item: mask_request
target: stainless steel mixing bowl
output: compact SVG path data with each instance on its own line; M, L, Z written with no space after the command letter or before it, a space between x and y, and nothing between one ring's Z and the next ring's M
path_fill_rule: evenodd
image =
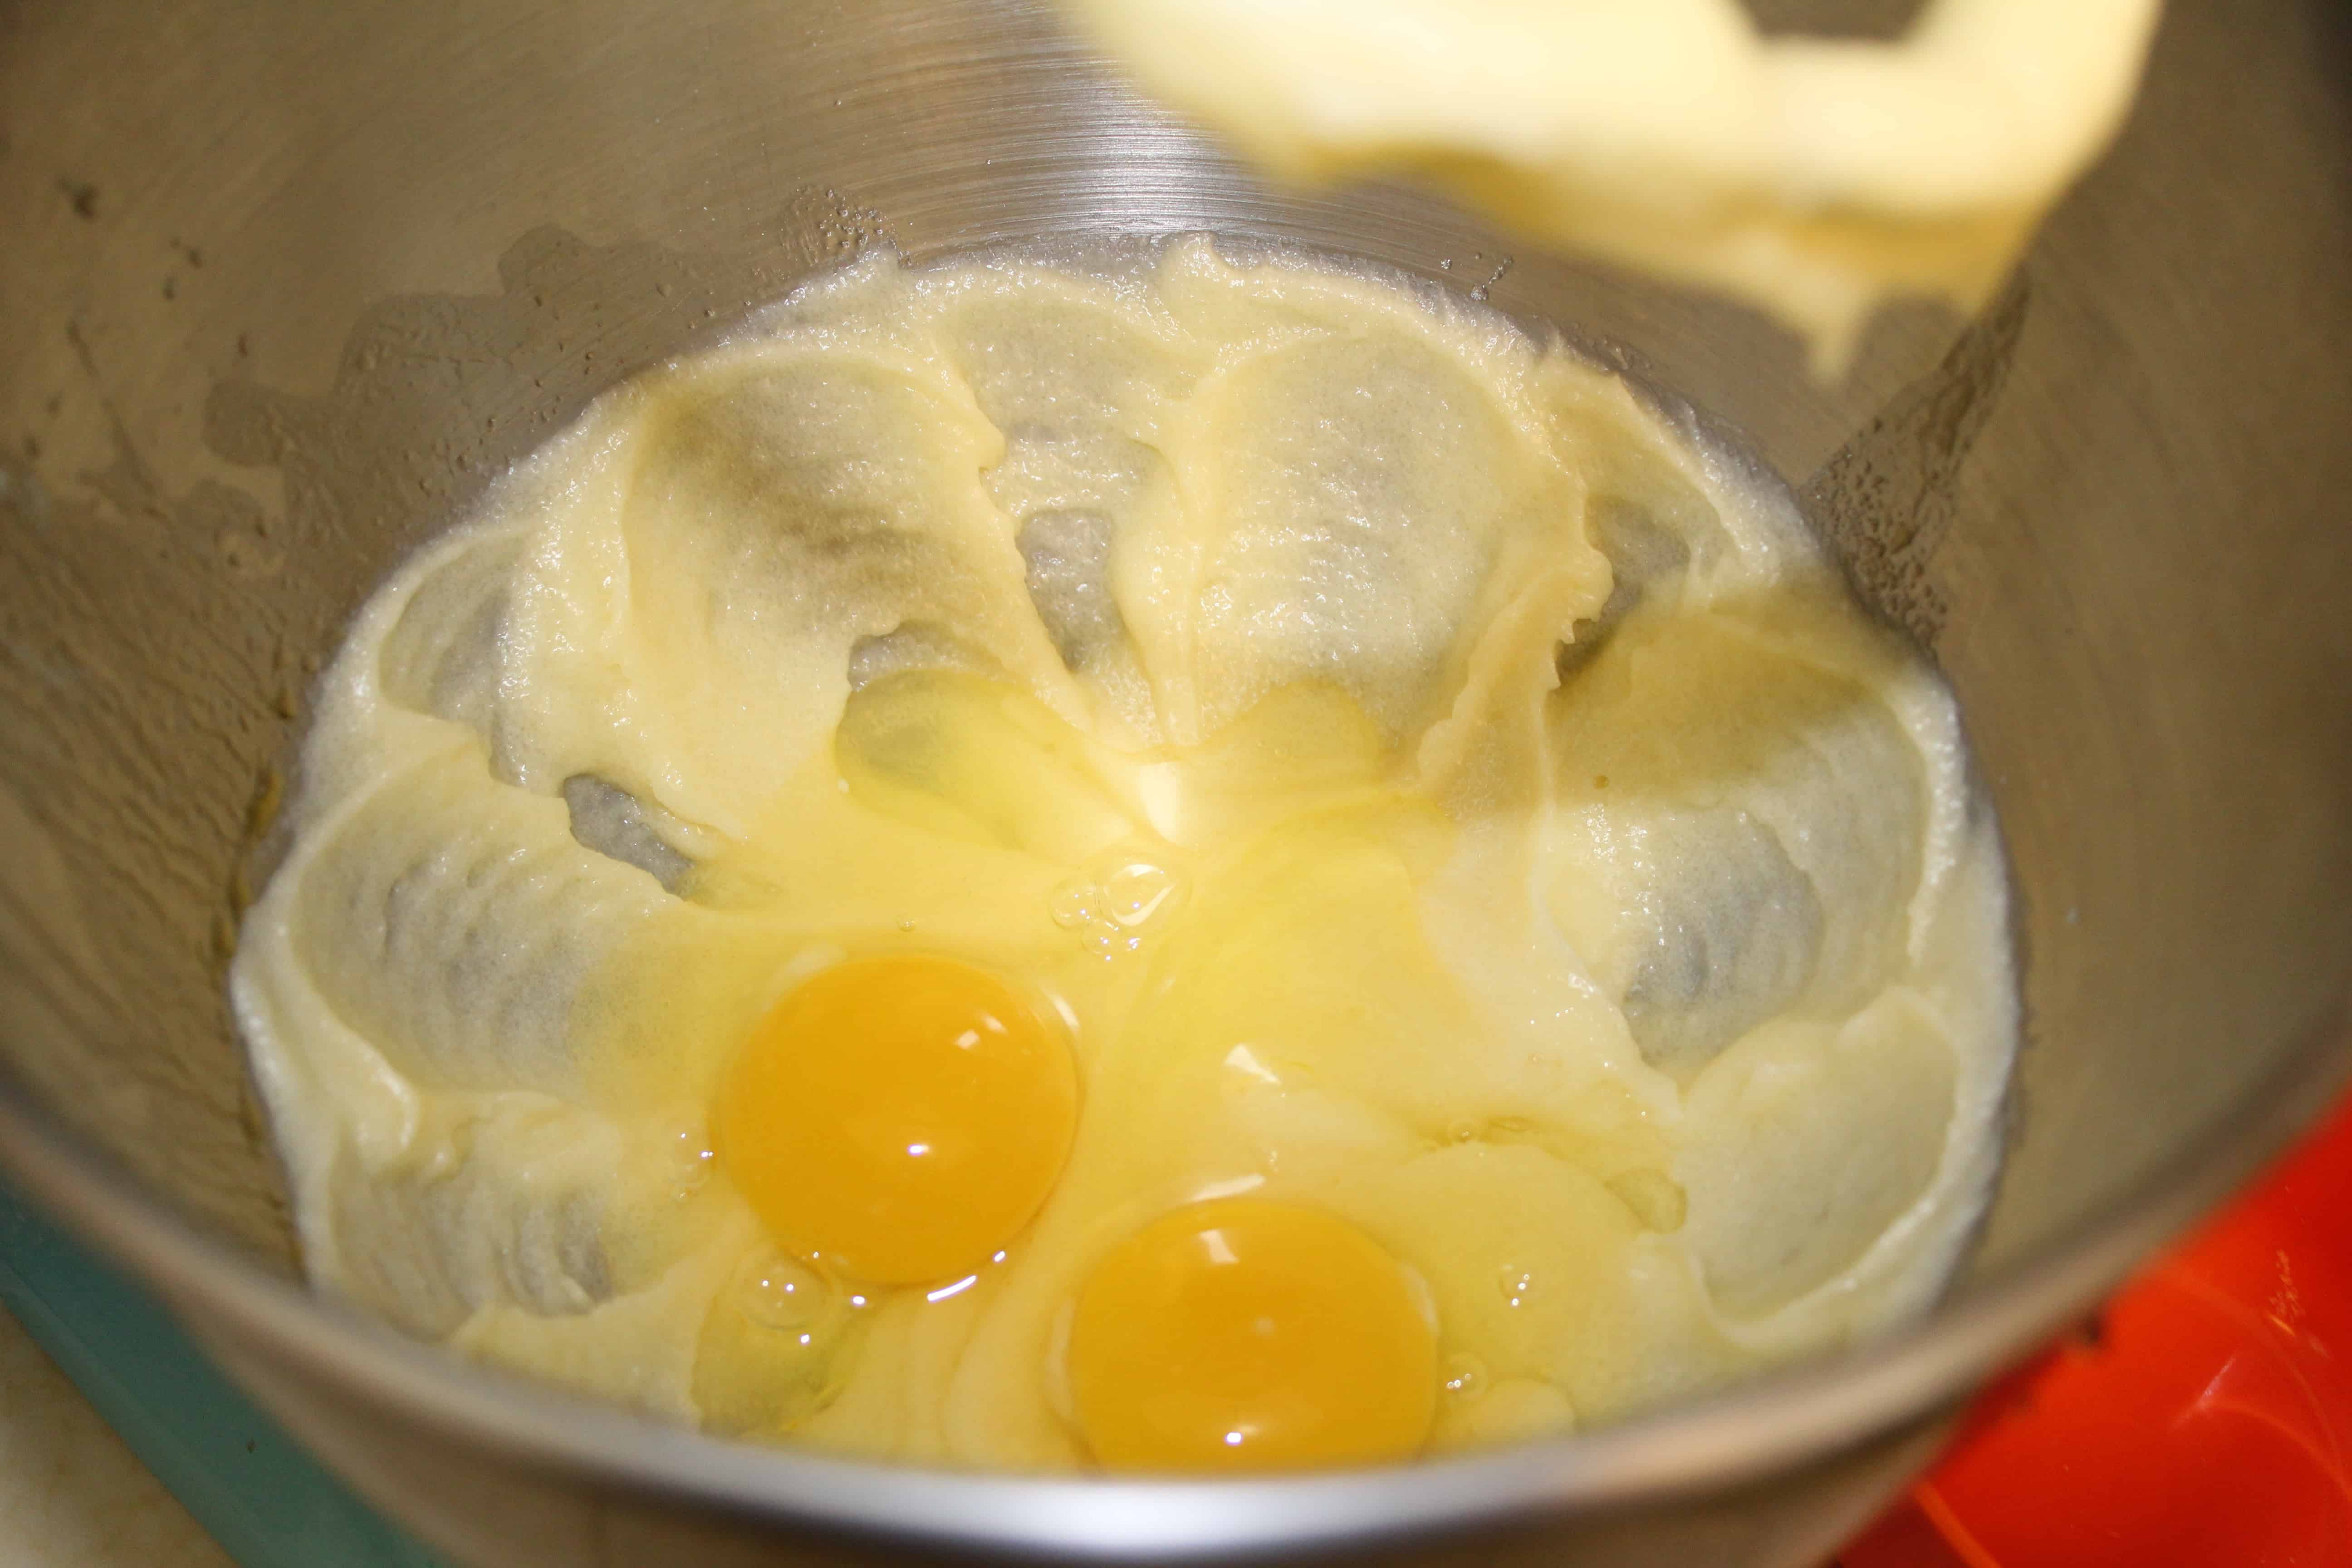
M1273 191L1125 89L1035 5L627 0L96 0L58 7L0 2L0 1160L44 1200L138 1269L260 1397L366 1492L462 1560L489 1565L800 1562L992 1552L1084 1557L1285 1552L1561 1563L1799 1564L1818 1560L1930 1454L1950 1409L1988 1371L2063 1324L2301 1125L2347 1068L2352 900L2352 60L2336 0L2178 0L2162 32L2145 99L2116 153L2057 215L2011 291L1972 325L1917 309L1882 321L1846 385L1813 386L1784 336L1738 310L1521 250L1407 190ZM1797 484L1867 597L1920 634L1957 686L2014 858L2031 1025L2006 1173L1981 1246L1940 1311L1892 1340L1618 1427L1482 1458L1399 1471L1238 1485L1116 1485L927 1474L730 1447L464 1366L309 1298L296 1284L283 1199L221 1001L235 914L273 852L270 830L312 674L373 582L481 484L618 376L690 343L826 261L882 238L916 256L1004 238L1102 229L1212 229L1307 241L1388 262L1550 320L1726 421ZM1773 20L1894 26L1909 5L1780 3Z

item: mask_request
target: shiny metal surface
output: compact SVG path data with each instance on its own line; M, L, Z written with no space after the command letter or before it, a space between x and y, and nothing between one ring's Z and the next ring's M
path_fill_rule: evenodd
M468 1563L829 1562L988 1551L1080 1556L1255 1555L1318 1545L1370 1561L1802 1564L1816 1561L1931 1451L1942 1414L1990 1369L2063 1322L2298 1127L2352 1064L2352 57L2331 0L2177 0L2142 107L2115 155L2059 214L2010 294L1970 327L1924 308L1880 322L1845 386L1806 383L1792 342L1738 310L1517 249L1410 190L1269 191L1130 94L1034 5L600 1L0 4L0 1163L158 1285L238 1374L365 1490ZM270 826L316 666L375 578L485 481L615 378L693 342L827 260L883 239L912 253L1107 226L1296 238L1380 259L1549 320L1732 426L1803 491L1866 595L1923 636L1957 685L2016 867L2031 1026L2011 1156L1982 1247L1936 1318L1889 1342L1623 1426L1481 1459L1384 1474L1214 1487L1029 1482L854 1467L715 1443L456 1364L299 1291L278 1189L219 997L235 909L270 861ZM1906 6L1774 0L1775 23L1882 19Z

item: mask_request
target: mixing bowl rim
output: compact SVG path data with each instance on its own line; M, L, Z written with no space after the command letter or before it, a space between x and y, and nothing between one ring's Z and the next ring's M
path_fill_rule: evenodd
M1044 1552L1070 1557L1208 1556L1321 1547L1489 1523L1536 1513L1657 1500L1755 1481L1948 1410L1972 1384L2065 1322L2284 1147L2352 1076L2352 1012L2342 1002L2292 1058L2219 1118L2174 1162L2115 1197L1984 1285L1876 1342L1593 1431L1492 1452L1382 1469L1247 1481L1022 1477L882 1465L724 1441L541 1383L463 1362L309 1291L187 1224L98 1148L42 1112L29 1087L0 1067L0 1164L47 1206L153 1287L197 1333L268 1348L272 1358L368 1398L417 1425L542 1466L565 1465L599 1482L625 1481L695 1503L839 1532L985 1552Z

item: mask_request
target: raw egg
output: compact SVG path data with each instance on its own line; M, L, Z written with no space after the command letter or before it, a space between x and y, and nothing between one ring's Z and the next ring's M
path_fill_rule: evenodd
M1078 1423L1097 1460L1112 1468L1181 1471L1291 1468L1403 1459L1419 1450L1431 1426L1438 1385L1434 1327L1426 1297L1397 1260L1350 1223L1318 1209L1242 1196L1205 1202L1161 1216L1117 1245L1096 1267L1078 1295L1069 1339L1069 1379Z
M721 1162L753 1210L777 1239L864 1281L907 1285L950 1279L978 1269L1025 1226L1051 1189L1069 1152L1079 1107L1076 1072L1066 1038L1002 978L957 959L922 952L850 960L803 980L761 1021L724 1077L714 1117Z

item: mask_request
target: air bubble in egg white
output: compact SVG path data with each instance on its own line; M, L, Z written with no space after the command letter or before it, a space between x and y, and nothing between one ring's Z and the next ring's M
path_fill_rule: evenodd
M1536 1283L1534 1273L1513 1266L1505 1266L1498 1273L1498 1287L1507 1305L1514 1309L1521 1307L1534 1293Z
M672 1166L675 1195L681 1200L692 1196L707 1184L716 1165L717 1152L710 1145L706 1129L698 1124L677 1128L666 1142L665 1152Z
M1145 924L1178 894L1176 877L1166 868L1139 860L1119 867L1104 880L1103 889L1109 918L1129 928Z
M832 1304L833 1289L822 1275L807 1264L776 1248L768 1247L756 1250L743 1266L737 1282L738 1300L746 1317L763 1328L801 1336L804 1344L824 1320Z
M1093 887L1085 878L1075 878L1059 885L1050 895L1048 908L1049 913L1056 925L1066 930L1077 930L1089 924L1094 917L1092 900Z
M1465 1404L1475 1401L1486 1392L1490 1376L1486 1364L1475 1356L1465 1352L1457 1352L1446 1358L1442 1367L1444 1390L1450 1399Z

